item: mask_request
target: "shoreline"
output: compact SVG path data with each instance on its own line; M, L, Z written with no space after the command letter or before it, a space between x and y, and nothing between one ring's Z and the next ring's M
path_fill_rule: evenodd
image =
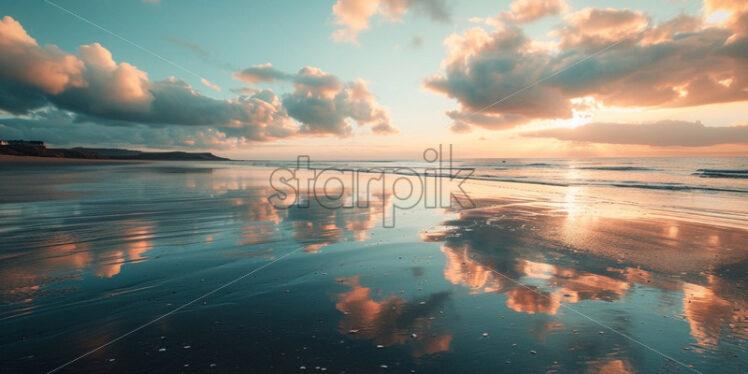
M128 160L106 159L95 159L75 158L53 157L29 156L0 155L0 164L44 164L67 165L98 163L98 164L105 163L139 163L153 161L151 160Z

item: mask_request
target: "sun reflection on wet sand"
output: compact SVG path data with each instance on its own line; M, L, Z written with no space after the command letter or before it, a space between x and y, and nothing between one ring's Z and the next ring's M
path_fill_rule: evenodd
M620 302L633 292L632 285L683 294L683 317L690 327L690 333L699 345L716 348L725 336L744 340L748 335L748 296L743 288L714 273L718 269L728 267L739 269L748 261L748 248L742 245L748 238L748 233L743 230L669 219L589 217L579 213L587 208L576 208L574 195L567 195L561 214L554 214L558 210L551 204L546 208L538 204L527 205L493 200L478 203L478 209L460 211L456 219L444 221L441 226L423 231L421 235L423 241L442 241L441 250L445 257L444 278L451 283L468 287L472 294L501 294L506 296L506 306L517 313L557 315L562 305L571 305L587 300L606 302ZM592 372L629 372L630 366L619 359L597 364ZM580 269L579 256L585 256L585 270Z

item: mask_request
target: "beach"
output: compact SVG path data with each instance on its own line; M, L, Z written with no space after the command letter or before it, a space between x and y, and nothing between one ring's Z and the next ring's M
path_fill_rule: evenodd
M742 171L747 170L747 158L547 160L461 160L455 165L476 170L464 184L445 183L447 190L469 197L474 204L431 207L422 200L411 206L386 186L363 195L344 186L325 196L335 205L315 199L280 207L268 199L278 191L269 182L274 169L293 167L293 162L115 162L55 160L8 163L4 157L0 165L4 180L0 202L0 336L1 367L12 372L182 372L235 371L422 372L745 372L748 368L748 188ZM317 163L318 168L365 169L376 167L407 167L418 172L429 165L410 161L367 162ZM315 191L303 190L301 196L313 196Z
M4 155L0 154L0 164L6 167L12 167L19 164L35 164L46 165L50 164L61 165L77 165L91 163L95 163L102 164L100 163L144 162L148 162L146 161L118 160L106 159L83 159L55 157L18 156L10 155Z

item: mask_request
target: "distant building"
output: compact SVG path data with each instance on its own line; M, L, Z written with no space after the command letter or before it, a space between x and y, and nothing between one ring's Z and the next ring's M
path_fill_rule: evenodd
M45 145L43 141L36 141L16 140L0 140L0 146L22 146L40 148L45 148Z

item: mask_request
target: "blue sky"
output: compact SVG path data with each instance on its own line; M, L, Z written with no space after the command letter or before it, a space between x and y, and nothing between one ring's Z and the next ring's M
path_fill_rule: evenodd
M470 28L481 27L491 33L492 27L474 19L492 17L509 10L511 1L443 1L449 20L435 20L415 7L407 10L398 22L388 22L381 14L369 18L369 29L361 31L357 37L357 44L333 41L331 34L338 28L333 10L336 1L174 1L105 0L91 1L52 0L58 4L185 68L180 69L86 23L43 1L3 1L1 16L10 16L41 45L54 44L67 53L75 54L79 46L98 43L108 50L117 63L128 62L147 74L152 83L174 76L184 80L203 95L217 99L230 100L238 95L231 90L249 86L231 76L235 72L251 66L268 63L281 72L294 73L305 66L316 67L348 83L362 78L378 104L389 110L392 125L400 131L386 139L367 135L342 137L291 138L231 147L228 154L261 156L259 149L285 147L294 149L304 145L353 147L364 146L380 149L392 143L410 149L424 148L435 142L446 143L479 144L480 149L492 148L475 141L482 138L497 139L498 144L508 144L519 135L473 126L469 136L451 131L453 120L444 113L468 104L447 94L437 94L424 89L424 80L435 74L442 73L447 51L443 42L451 35L460 35ZM563 24L566 16L588 7L638 10L650 18L652 27L684 13L697 17L705 16L702 1L587 1L571 0L565 13L553 14L520 26L526 36L538 41L557 42L549 33ZM726 126L740 120L733 105L729 110L700 110L695 114L708 125ZM254 88L270 88L279 96L294 90L294 80L258 83ZM623 119L623 123L640 120L691 120L695 118L666 118L669 114L646 116L640 113ZM200 76L221 87L218 93L200 83ZM601 118L612 117L609 107ZM354 124L354 136L360 131ZM587 150L598 149L592 144ZM279 152L270 157L282 156Z

